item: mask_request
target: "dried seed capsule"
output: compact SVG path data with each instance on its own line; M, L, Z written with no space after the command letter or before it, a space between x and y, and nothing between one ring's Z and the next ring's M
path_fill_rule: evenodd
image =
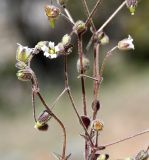
M77 34L79 34L85 32L87 29L87 27L86 27L84 22L80 20L79 20L74 24L73 31Z
M83 72L84 74L89 68L90 62L88 58L87 57L83 55L82 58ZM80 57L77 61L77 69L78 73L81 73L81 70Z
M93 130L95 131L99 131L103 130L104 125L103 124L100 120L97 119L92 121L92 125L91 125Z
M85 127L88 129L89 126L91 121L90 121L89 117L85 116L81 116L82 121Z
M138 1L136 0L126 0L126 5L128 8L132 16L133 14L134 16L135 10L137 6Z
M30 81L32 79L32 75L30 71L27 69L21 69L23 70L19 70L16 74L19 80L24 81Z
M93 100L92 107L93 111L95 111L95 112L99 110L100 108L100 104L99 100L95 100L94 102Z

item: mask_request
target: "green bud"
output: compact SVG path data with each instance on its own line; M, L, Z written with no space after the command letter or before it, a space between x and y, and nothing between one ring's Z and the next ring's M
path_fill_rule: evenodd
M23 45L18 44L18 47L16 53L16 59L19 61L23 61L21 62L27 63L30 59L32 53L32 49L31 49L27 47L21 46Z

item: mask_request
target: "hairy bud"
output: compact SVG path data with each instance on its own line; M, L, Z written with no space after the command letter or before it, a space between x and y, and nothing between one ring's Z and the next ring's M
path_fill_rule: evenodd
M90 121L89 117L85 116L81 116L82 121L85 127L88 129L89 126L91 121Z
M89 68L90 62L88 58L83 55L82 58L83 72L84 74ZM81 73L81 70L80 57L77 61L77 69L78 73Z
M87 29L84 22L80 20L79 20L74 24L73 31L77 34L79 34L85 32Z

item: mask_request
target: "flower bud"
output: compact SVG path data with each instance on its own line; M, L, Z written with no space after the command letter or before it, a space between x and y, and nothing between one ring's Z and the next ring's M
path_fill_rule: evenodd
M86 27L84 22L80 20L79 20L74 24L73 31L77 34L79 34L85 32L87 29L87 27Z
M60 13L60 9L58 7L51 5L46 5L45 8L45 13L47 16L50 23L51 28L54 28L56 19L59 17Z
M70 36L67 34L65 34L62 39L62 43L64 46L68 46L71 42L71 36Z
M126 0L126 5L128 8L132 16L133 14L134 16L135 10L137 6L138 1L136 0Z
M21 62L27 63L28 62L30 58L32 53L32 49L31 49L27 47L25 47L20 44L18 44L18 47L16 53L16 59L19 61L23 61Z
M109 156L108 154L100 154L98 158L96 159L99 160L106 160L110 157Z
M16 74L19 80L24 81L30 81L32 79L32 75L30 71L27 69L21 69L23 70L19 70Z
M103 126L104 126L102 122L99 120L97 119L92 121L92 125L91 125L93 130L95 131L99 131L103 130Z
M129 50L133 49L134 51L134 46L132 37L129 35L128 38L122 40L118 42L118 49L123 50Z
M82 58L83 72L84 74L89 68L90 62L88 58L87 57L83 55ZM81 70L80 57L77 61L77 69L78 73L81 73Z

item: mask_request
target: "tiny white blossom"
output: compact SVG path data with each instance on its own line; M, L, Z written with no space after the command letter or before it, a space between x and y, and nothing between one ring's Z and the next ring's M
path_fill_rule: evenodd
M54 50L55 49L55 45L53 41L52 43L50 40L49 45L49 47Z
M118 48L121 50L129 50L133 49L134 50L135 49L134 46L132 37L129 35L128 38L122 40L118 42Z
M50 54L49 57L50 58L52 59L57 58L58 55L56 54Z

